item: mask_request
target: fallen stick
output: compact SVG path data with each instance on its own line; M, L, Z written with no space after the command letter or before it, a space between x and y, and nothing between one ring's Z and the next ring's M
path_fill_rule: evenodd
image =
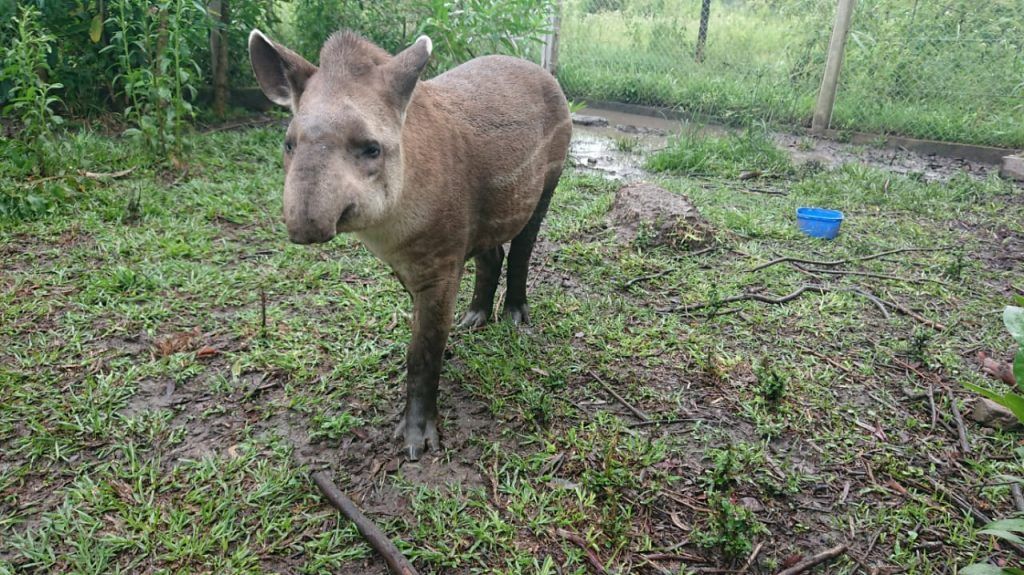
M738 572L737 575L742 575L748 571L750 567L754 564L764 544L763 542L759 542L752 552L743 566Z
M822 563L833 559L847 552L847 545L841 544L826 550L809 557L797 564L781 571L776 575L795 575L806 571Z
M593 370L587 372L591 377L600 384L602 388L616 399L621 404L634 414L639 419L643 422L649 422L649 417L641 411L632 405L616 392L598 376Z
M952 412L957 426L958 436L962 452L966 455L971 454L971 448L968 440L966 428L961 414L955 398L950 390L947 387L946 393L950 403Z
M341 511L343 515L354 523L360 533L383 558L392 572L398 575L418 575L418 573L404 556L384 533L369 519L360 511L356 505L335 486L327 474L322 471L312 473L311 478L331 504Z
M910 283L925 283L930 282L945 286L950 284L933 278L910 278L896 275L867 272L855 270L832 270L813 268L800 268L809 272L823 274L860 276L881 279L895 280Z
M602 575L607 575L608 571L603 565L595 553L581 536L560 528L554 531L558 536L571 542L581 548L584 552L588 561L597 572Z
M983 526L991 522L993 520L951 490L931 479L930 481L931 490L933 494L939 494L976 520ZM1024 545L1019 544L1008 540L1003 540L1000 544L1012 546L1019 554L1024 554ZM913 481L911 481L912 484L927 491L927 487Z
M127 169L109 173L100 173L85 171L80 172L81 176L91 179L103 179L107 178L116 179L128 175L134 171L137 167L132 167Z
M1024 495L1022 492L1021 487L1019 483L1012 483L1010 487L1012 497L1019 512L1024 513Z
M662 313L679 312L686 313L710 307L719 307L729 303L734 303L744 301L756 301L769 304L780 305L796 299L806 292L818 293L835 292L844 292L853 293L866 298L876 305L887 320L890 316L885 307L885 302L874 296L861 290L846 288L835 288L814 284L805 284L789 294L777 297L766 296L761 294L748 292L737 296L733 296L719 300L679 306L657 310ZM733 312L737 310L717 310L711 315L720 315Z
M891 306L899 312L916 320L923 324L939 331L946 331L946 326L938 322L930 320L899 303L890 297L888 301Z
M827 266L831 267L853 262L860 262L867 261L899 253L912 252L916 252L939 251L949 249L950 245L931 248L914 248L916 247L894 249L866 256L830 261L812 260L790 257L784 257L778 258L752 268L750 271L753 272L782 263L787 262L801 263L811 265Z

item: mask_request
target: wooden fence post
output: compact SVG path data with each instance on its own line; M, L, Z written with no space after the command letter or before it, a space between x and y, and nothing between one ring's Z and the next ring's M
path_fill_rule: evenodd
M856 0L838 0L834 25L828 50L826 64L812 121L812 132L821 133L829 127L834 106L839 78L843 60L848 33Z
M545 35L543 48L541 65L553 75L556 75L558 63L561 18L562 0L557 0L553 4L552 8L553 12L550 17L551 31Z

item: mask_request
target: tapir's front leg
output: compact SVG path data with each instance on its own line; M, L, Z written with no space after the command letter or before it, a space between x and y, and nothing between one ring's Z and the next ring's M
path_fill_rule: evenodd
M428 447L438 449L440 445L437 427L438 412L437 405L438 387L444 352L452 321L455 301L462 267L457 265L446 276L424 284L412 291L414 310L413 314L412 337L407 354L407 401L403 418L395 434L404 434L404 448L409 460L416 462Z

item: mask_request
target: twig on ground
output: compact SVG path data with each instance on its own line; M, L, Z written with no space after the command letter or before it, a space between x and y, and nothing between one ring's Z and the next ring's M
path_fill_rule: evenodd
M740 187L736 189L738 189L745 192L779 196L787 196L790 194L788 192L779 190L775 190L764 188L744 187Z
M671 419L650 419L629 424L628 427L635 428L662 425L669 425L685 423L695 423L708 421L707 419L697 418L675 418Z
M657 310L662 313L679 312L687 313L710 307L715 307L743 301L756 301L769 304L779 305L794 300L806 292L818 293L835 292L845 292L857 294L870 300L879 308L885 318L890 317L882 300L866 292L856 289L832 287L816 284L805 284L794 291L783 296L775 297L750 292L713 301L678 306ZM735 308L728 310L716 310L711 316L735 312Z
M392 572L399 575L418 575L416 571L411 564L384 533L369 519L360 511L356 505L335 486L327 474L322 471L312 473L311 478L331 504L342 512L342 514L354 523L358 530L373 548L382 556Z
M865 291L857 289L850 289L848 291L869 299L880 311L885 319L889 319L890 315L885 306L885 302L876 296Z
M1024 495L1022 492L1020 484L1015 482L1011 484L1010 488L1012 497L1015 503L1016 508L1019 512L1024 513Z
M957 427L959 441L963 454L967 455L971 453L971 448L968 439L966 428L955 397L949 389L945 389Z
M916 320L923 324L939 331L944 331L948 328L941 323L931 320L908 308L894 299L891 295L887 293L888 303L899 312Z
M850 369L828 356L815 351L808 347L798 342L792 342L794 346L828 363L837 369L845 373L849 373Z
M582 537L566 530L559 528L554 531L558 536L571 542L581 548L584 552L588 561L595 570L600 574L607 575L608 571L603 565L595 553Z
M950 245L931 248L917 248L913 247L890 250L866 256L830 261L812 260L790 257L784 257L778 258L752 268L750 271L753 272L782 263L787 262L801 263L810 265L827 266L831 267L853 262L860 262L867 261L899 253L912 252L916 252L939 251L949 249Z
M925 283L930 282L945 286L950 285L946 282L931 278L912 278L889 274L885 274L852 270L831 270L815 268L806 268L796 265L799 268L809 272L822 274L859 276L900 281L911 283Z
M643 422L649 421L648 416L632 405L616 392L593 371L591 369L588 373L603 389L611 395L622 405L630 411L639 419Z
M763 542L759 542L753 550L741 569L737 573L737 575L742 575L747 572L756 560L764 544Z
M833 559L847 552L847 547L844 543L818 553L809 557L797 564L781 571L776 575L795 575L806 571L822 563Z
M929 380L927 394L930 408L931 412L931 428L935 428L938 420L937 407L934 398L934 393L933 382Z
M79 172L83 177L91 179L104 179L106 178L115 179L123 177L133 172L137 168L133 166L133 167L115 172L107 173L100 173L85 171Z
M626 289L638 283L649 280L661 277L675 271L674 267L655 273L636 277L626 282L622 285L622 289Z

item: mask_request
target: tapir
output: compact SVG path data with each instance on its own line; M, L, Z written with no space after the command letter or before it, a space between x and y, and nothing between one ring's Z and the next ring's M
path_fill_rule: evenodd
M412 299L412 337L407 349L406 404L395 434L409 460L418 460L426 450L440 448L438 429L438 389L443 357L454 316L454 304L466 260L475 258L475 292L459 326L478 327L490 320L508 242L506 291L502 316L511 322L528 323L527 271L538 232L563 169L573 129L567 101L556 79L543 68L522 59L497 55L475 58L425 82L419 79L430 58L433 42L424 35L395 56L348 30L331 35L320 50L319 67L255 29L248 40L251 65L261 90L270 100L293 111L283 144L284 171L283 214L290 241L301 244L328 242L339 233L351 233L375 255L389 265Z

